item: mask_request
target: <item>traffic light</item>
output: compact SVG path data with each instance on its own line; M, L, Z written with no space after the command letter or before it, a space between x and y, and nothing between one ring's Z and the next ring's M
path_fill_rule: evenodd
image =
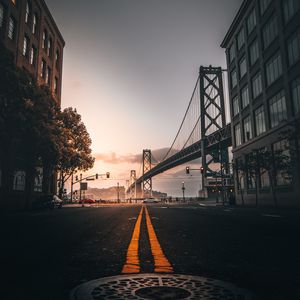
M98 173L96 173L95 178L98 179Z
M201 166L200 169L201 174L205 173L204 172L204 168L205 167Z
M190 174L190 167L188 165L186 168L186 174Z
M110 172L107 172L106 174L106 178L110 178Z

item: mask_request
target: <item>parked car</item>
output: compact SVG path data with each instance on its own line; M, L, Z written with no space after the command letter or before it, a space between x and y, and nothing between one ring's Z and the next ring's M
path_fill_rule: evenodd
M83 203L81 202L91 204L97 202L95 200L91 199L83 199L85 200L80 200L79 203Z
M32 204L32 209L50 209L54 208L53 199L53 195L45 195L38 197Z
M54 195L52 200L53 204L53 207L62 208L63 202L62 198L61 200L57 195Z
M161 201L159 199L153 198L145 198L143 201L143 203L158 203Z

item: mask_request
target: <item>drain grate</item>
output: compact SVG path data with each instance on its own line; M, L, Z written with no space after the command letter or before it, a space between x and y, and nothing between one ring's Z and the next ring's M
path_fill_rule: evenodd
M211 300L253 300L254 298L251 293L243 289L238 288L232 284L218 280L202 277L185 275L171 274L137 274L128 276L117 276L98 279L82 284L75 288L71 294L71 300L102 300L121 299L128 300L141 299L156 300L187 299L202 300L200 299Z

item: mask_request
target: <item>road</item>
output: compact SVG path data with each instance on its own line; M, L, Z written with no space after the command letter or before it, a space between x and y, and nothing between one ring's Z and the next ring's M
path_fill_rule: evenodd
M225 281L252 292L256 299L300 299L300 217L300 211L296 210L262 209L198 205L200 204L179 204L173 205L151 204L144 207L140 205L103 205L99 207L76 207L51 210L2 214L0 222L1 246L0 246L2 282L1 299L36 300L69 300L71 290L81 284L94 279L118 275L153 273L165 273L201 276Z

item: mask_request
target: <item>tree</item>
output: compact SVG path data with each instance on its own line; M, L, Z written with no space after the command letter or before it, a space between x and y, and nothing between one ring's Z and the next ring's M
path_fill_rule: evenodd
M59 118L59 122L61 134L63 138L62 145L62 153L57 167L60 173L60 195L61 197L64 187L65 183L75 171L85 171L93 167L94 161L95 160L92 156L91 143L92 142L84 124L81 120L81 116L77 113L76 109L70 108L65 108L61 113Z

